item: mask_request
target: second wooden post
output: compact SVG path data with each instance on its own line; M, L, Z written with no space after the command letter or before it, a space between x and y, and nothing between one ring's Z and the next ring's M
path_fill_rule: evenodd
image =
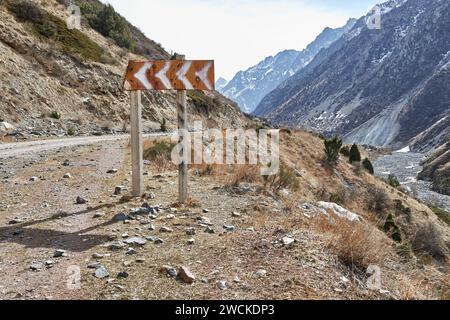
M187 130L187 123L186 90L177 90L177 104L178 124L179 136L179 141L180 145L187 145L183 144L183 139L186 139L185 135ZM182 161L179 165L179 202L183 203L187 200L188 194L188 171L187 156L187 151L183 146L183 153L181 156ZM185 55L177 55L177 60L185 60Z

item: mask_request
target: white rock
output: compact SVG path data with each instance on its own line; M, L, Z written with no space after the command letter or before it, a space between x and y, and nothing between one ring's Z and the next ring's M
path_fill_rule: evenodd
M8 132L14 130L14 126L7 122L0 122L0 132Z
M320 208L325 210L330 210L336 215L342 218L344 218L350 221L356 221L361 222L362 220L360 216L342 207L335 203L326 202L320 201L322 202L318 202L319 209Z

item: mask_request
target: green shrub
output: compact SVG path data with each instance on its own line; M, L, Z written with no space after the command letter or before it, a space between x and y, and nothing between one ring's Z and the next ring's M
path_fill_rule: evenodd
M326 162L334 167L337 163L339 158L339 153L341 149L342 145L342 139L336 136L332 137L334 138L329 139L325 139L324 142L325 149L324 149L326 157Z
M126 20L116 12L114 8L109 4L105 5L78 1L78 5L80 6L81 12L91 27L104 36L113 39L116 44L131 51L133 51L136 45Z
M75 128L73 127L69 127L67 131L67 135L72 136L74 136L76 132Z
M79 30L75 29L71 30L67 28L67 23L58 17L43 10L33 3L25 0L20 1L8 1L7 6L8 10L13 13L16 18L22 21L31 22L33 31L36 35L54 41L60 45L62 50L67 53L73 55L78 55L86 59L96 61L100 61L103 51L100 46Z
M22 21L27 21L36 24L42 24L45 19L45 15L43 11L35 4L29 1L23 0L18 1L8 1L7 4L8 9L14 14L16 18Z
M50 115L51 118L59 120L61 118L61 114L60 113L56 111L52 111Z
M387 181L390 186L394 188L398 188L400 185L400 183L395 175L391 174L390 174Z
M176 144L163 141L157 141L149 148L145 150L144 154L144 158L148 160L154 160L158 157L163 157L167 160L171 159L171 154L173 149L176 145Z
M349 162L351 163L356 162L360 162L361 160L361 156L357 145L355 144L353 144L350 150L349 158Z
M402 238L400 229L395 222L392 214L389 214L386 219L384 224L383 227L384 232L388 234L393 240L397 242L401 242Z
M448 212L439 208L435 207L431 207L431 210L443 221L448 225L450 226L450 212Z
M374 174L374 170L373 166L371 162L368 158L365 158L362 162L363 167L371 174L373 175Z
M350 156L350 150L348 146L343 146L340 151L340 152L343 156L348 157Z
M263 176L264 181L264 185L266 188L269 184L273 190L278 191L282 189L287 188L293 191L297 191L299 188L299 184L298 180L296 176L295 170L281 162L278 174L269 176Z

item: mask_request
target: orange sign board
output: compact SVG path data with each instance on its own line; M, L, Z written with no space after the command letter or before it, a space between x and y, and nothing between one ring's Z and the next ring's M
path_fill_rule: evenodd
M214 61L210 60L159 60L157 61L130 61L124 78L124 86L125 90L210 90L215 90Z

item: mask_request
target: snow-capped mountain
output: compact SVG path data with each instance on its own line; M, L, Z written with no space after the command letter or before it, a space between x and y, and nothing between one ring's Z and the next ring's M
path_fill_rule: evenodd
M238 72L230 82L224 88L217 87L216 89L229 98L237 102L243 112L252 113L256 107L265 95L275 88L283 81L293 75L308 64L321 49L329 47L334 42L353 26L356 21L355 19L350 19L345 26L337 29L327 28L303 51L287 50L281 52L274 56L267 57L256 65L244 71Z
M419 134L447 116L450 111L450 0L395 0L381 4L381 29L372 29L367 27L368 16L360 18L351 30L325 50L321 51L309 65L284 82L264 98L255 111L255 115L264 116L275 124L308 127L324 133L336 133L344 136L347 141L379 145L390 145L398 148L407 144Z

